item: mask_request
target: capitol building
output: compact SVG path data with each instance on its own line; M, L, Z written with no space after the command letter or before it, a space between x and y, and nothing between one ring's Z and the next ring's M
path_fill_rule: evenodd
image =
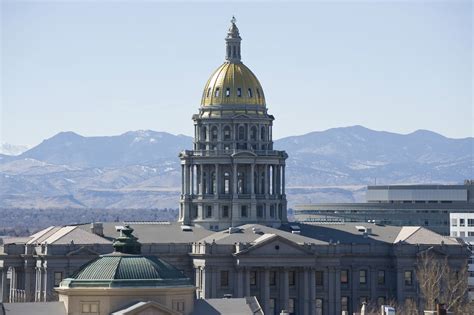
M466 244L454 237L444 236L420 226L394 226L371 223L315 222L297 223L288 221L285 188L285 163L288 153L273 149L272 132L274 118L268 111L264 90L256 76L242 61L241 35L233 18L225 40L225 61L211 75L204 86L199 111L192 117L194 124L194 146L180 153L182 180L178 222L92 222L85 224L49 227L28 237L5 239L0 249L1 295L5 314L94 314L98 315L121 314L276 314L329 315L358 312L363 302L379 306L394 300L402 303L408 300L421 302L416 274L417 257L428 252L448 260L453 269L459 270L470 256Z

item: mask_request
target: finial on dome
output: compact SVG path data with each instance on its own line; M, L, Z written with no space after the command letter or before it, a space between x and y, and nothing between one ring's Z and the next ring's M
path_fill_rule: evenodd
M114 240L113 245L115 252L127 254L141 254L141 245L138 241L138 238L131 233L135 230L128 225L120 229L120 235Z
M241 38L239 34L239 30L235 23L236 21L235 16L232 16L231 25L228 30L226 38L226 61L233 63L239 63L241 59L241 55L240 46Z

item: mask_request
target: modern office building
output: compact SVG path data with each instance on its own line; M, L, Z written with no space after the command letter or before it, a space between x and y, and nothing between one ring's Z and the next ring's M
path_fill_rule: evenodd
M194 149L180 153L183 175L179 222L144 222L94 223L48 228L26 238L6 239L0 249L1 293L4 302L44 302L56 300L70 284L80 284L77 271L94 284L101 279L84 272L89 270L100 278L104 271L120 267L109 265L109 258L97 258L112 251L112 239L127 226L132 227L141 244L141 254L154 261L158 259L176 269L192 281L196 309L202 301L211 301L216 308L225 297L235 298L239 301L249 301L256 297L258 305L265 314L275 315L286 309L290 314L330 315L359 311L362 303L383 304L393 298L402 303L408 300L420 300L415 270L418 257L425 251L446 258L454 270L460 269L469 257L467 245L455 238L440 235L421 226L394 226L371 223L291 223L287 222L285 187L285 152L272 150L272 116L268 114L262 86L251 71L241 63L240 34L233 20L226 39L226 60L206 83L198 115L193 116L196 131ZM185 314L172 301L162 301L160 308L171 308L172 314ZM174 279L174 284L181 284L184 296L189 288L185 280ZM99 303L93 307L102 315L103 306ZM77 303L89 303L91 299L77 298ZM137 314L119 312L110 308L111 314ZM96 270L89 261L97 261L99 265ZM186 297L176 299L189 304Z
M469 288L469 296L472 301L474 301L474 213L450 213L450 220L451 224L450 228L452 237L457 237L462 239L468 244L471 251L471 255L468 266L469 270L469 278L468 282Z
M294 210L295 220L302 222L363 222L374 221L378 223L401 226L422 226L444 235L449 235L450 231L449 218L450 213L462 212L467 213L474 213L474 181L467 179L463 185L405 185L367 186L366 203L326 203L304 204L295 206Z

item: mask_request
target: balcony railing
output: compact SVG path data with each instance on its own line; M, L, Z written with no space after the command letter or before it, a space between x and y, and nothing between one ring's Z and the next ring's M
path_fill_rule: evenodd
M277 156L281 155L283 151L273 150L240 150L236 149L234 150L185 150L184 153L189 156L208 157L220 156L225 155L230 155L238 153L247 152L253 153L259 156Z

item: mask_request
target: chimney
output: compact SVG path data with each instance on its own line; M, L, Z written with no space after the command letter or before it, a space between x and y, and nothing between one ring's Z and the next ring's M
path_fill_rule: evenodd
M91 233L98 235L102 237L104 236L103 231L103 224L100 222L93 222L90 227L91 231Z

